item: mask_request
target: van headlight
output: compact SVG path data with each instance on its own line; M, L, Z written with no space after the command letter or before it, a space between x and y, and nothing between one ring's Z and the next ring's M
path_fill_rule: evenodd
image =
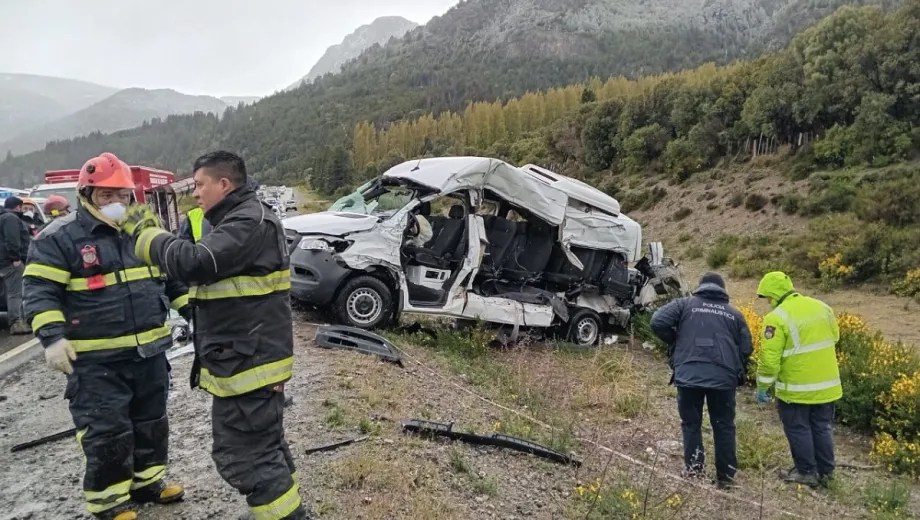
M298 248L303 250L322 251L333 251L333 248L330 243L325 240L321 239L311 238L303 238L299 244Z

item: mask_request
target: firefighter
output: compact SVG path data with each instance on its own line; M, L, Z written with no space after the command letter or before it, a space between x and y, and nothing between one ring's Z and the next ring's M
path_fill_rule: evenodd
M758 365L756 399L760 404L770 401L768 393L771 387L775 388L779 414L790 448L795 467L780 476L786 481L812 486L826 485L832 477L835 466L832 430L835 412L835 402L843 396L835 349L839 336L839 330L834 311L824 302L797 293L789 276L781 272L770 272L761 280L757 292L759 297L768 299L773 310L764 317L761 352Z
M113 154L105 153L84 163L78 178L79 205L76 212L54 221L33 241L24 275L25 310L34 332L40 340L49 366L68 375L65 393L86 463L83 487L87 511L102 519L135 520L138 503L171 503L183 498L183 487L165 484L168 438L166 407L170 370L164 351L172 345L171 330L164 325L170 306L186 316L189 310L187 289L179 282L166 280L159 269L142 264L134 255L134 238L119 229L135 188L129 167Z
M30 236L33 237L37 235L44 223L40 215L35 212L35 202L30 198L22 198L22 211L20 215L21 218L29 230Z
M49 221L45 224L46 226L55 220L59 218L67 216L71 212L70 205L67 199L60 195L50 195L43 205L44 214L49 217Z
M192 384L212 394L212 457L221 476L246 497L252 516L260 520L301 519L308 517L299 494L294 464L285 440L283 427L284 383L291 378L294 359L288 250L281 222L248 185L245 164L239 156L223 151L206 154L194 162L195 197L213 229L196 243L184 240L162 229L149 207L132 207L123 228L138 237L135 253L144 261L191 285L189 292L194 309L196 361L192 371Z

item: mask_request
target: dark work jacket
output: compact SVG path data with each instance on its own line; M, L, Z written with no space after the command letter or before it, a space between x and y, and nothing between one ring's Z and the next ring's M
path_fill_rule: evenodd
M6 268L12 265L13 261L25 261L27 257L31 237L28 228L21 218L19 213L11 210L3 209L0 212L0 269Z
M77 351L77 363L106 362L155 356L172 345L171 331L165 325L170 306L184 313L188 298L186 286L176 281L170 281L157 269L146 266L134 254L134 239L101 220L82 205L76 212L53 221L33 240L24 276L23 288L25 313L42 344L46 347L65 336Z
M192 374L192 383L219 397L230 397L277 385L291 378L293 361L293 341L289 259L283 227L272 211L258 200L255 192L245 186L233 192L204 215L213 228L195 244L161 230L153 239L149 248L150 260L169 275L187 282L194 310L196 355L200 364L200 372Z
M748 361L752 353L752 339L750 331L741 313L730 304L727 293L718 284L703 284L695 291L693 296L672 301L654 313L651 322L651 327L656 335L669 346L669 360L674 371L674 383L679 387L729 390L743 384Z

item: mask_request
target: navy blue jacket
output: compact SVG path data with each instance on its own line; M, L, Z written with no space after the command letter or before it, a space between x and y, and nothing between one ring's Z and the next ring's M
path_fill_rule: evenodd
M171 331L165 325L170 306L187 315L188 305L188 289L180 282L168 279L157 269L148 267L134 256L134 239L98 219L88 207L81 205L76 212L53 221L32 242L23 281L24 305L26 314L37 336L45 348L65 336L77 350L77 363L106 362L135 359L157 355L172 345Z
M0 209L0 268L6 268L12 265L13 262L26 260L31 238L28 228L21 218L19 213L10 210Z
M682 387L727 390L734 389L743 383L747 364L753 350L751 333L741 313L729 303L729 298L725 290L716 284L707 283L699 286L693 296L672 301L654 313L651 322L651 327L655 334L669 346L669 360L674 372L675 386Z

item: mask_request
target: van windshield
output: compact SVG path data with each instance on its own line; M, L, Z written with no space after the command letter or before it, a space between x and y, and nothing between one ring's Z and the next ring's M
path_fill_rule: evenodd
M59 195L65 197L68 201L72 210L77 209L77 191L75 187L47 187L49 188L44 188L32 190L29 197L42 198L46 199L52 195Z
M378 178L361 186L354 192L339 199L329 207L329 211L334 211L366 214L366 215L391 213L405 206L414 196L414 191L401 185L384 186Z

